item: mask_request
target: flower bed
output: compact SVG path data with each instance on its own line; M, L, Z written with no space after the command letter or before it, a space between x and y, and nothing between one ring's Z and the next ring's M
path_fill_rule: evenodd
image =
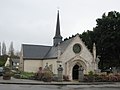
M91 76L89 75L85 75L84 77L84 81L87 82L94 82L92 81L97 82L120 82L120 74L117 74L113 75L115 74L103 75L95 75L95 74Z

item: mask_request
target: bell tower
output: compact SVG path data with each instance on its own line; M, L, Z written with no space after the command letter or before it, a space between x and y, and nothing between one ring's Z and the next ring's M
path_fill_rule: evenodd
M54 35L53 41L53 45L55 46L59 45L57 44L59 43L62 41L62 37L60 33L60 24L59 15L59 11L58 9L57 17L56 30L55 37Z

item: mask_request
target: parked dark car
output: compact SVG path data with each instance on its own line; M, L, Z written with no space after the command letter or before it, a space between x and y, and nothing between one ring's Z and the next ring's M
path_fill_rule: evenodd
M3 76L4 71L3 67L0 67L0 76Z

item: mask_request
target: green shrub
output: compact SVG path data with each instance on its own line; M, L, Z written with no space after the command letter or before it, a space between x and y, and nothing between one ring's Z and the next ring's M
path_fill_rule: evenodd
M20 74L20 78L23 79L29 79L34 76L34 73L30 72L21 72Z
M88 75L88 80L89 82L93 82L94 80L94 75L93 71L90 71Z
M89 77L90 76L93 76L94 75L93 71L92 71L88 72Z
M14 78L19 79L21 78L20 74L14 74Z

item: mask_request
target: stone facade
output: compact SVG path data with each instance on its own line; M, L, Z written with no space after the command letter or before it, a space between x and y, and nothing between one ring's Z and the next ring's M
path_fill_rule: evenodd
M81 66L84 68L84 74L86 74L90 71L91 71L95 72L93 71L97 68L95 64L93 55L92 54L87 48L80 38L79 35L76 35L67 47L65 51L63 51L65 52L58 55L60 55L59 58L51 59L47 59L41 60L43 59L39 60L41 59L37 60L27 60L23 59L25 60L20 59L24 62L22 62L23 64L22 63L23 67L23 70L26 72L37 72L39 67L43 67L44 68L47 62L48 64L48 65L54 74L57 74L57 70L58 66L57 60L58 61L62 62L59 64L62 64L64 70L63 71L63 75L69 76L69 77L71 81L73 77L72 76L73 72L71 71L73 71L73 67L76 65ZM73 47L76 43L80 45L81 46L81 50L80 53L74 53L73 48ZM60 53L60 49L59 48L58 53Z
M84 70L83 73L86 74L88 74L89 71L93 71L93 72L97 70L98 68L98 66L96 62L96 48L94 43L93 48L93 53L91 53L80 38L78 34L70 39L65 41L61 41L58 39L62 39L60 33L60 28L59 21L57 21L56 35L54 36L57 37L53 39L56 39L58 42L58 44L54 44L53 46L29 46L31 45L22 46L20 60L20 70L27 72L37 72L40 66L44 68L46 64L47 63L49 67L54 74L58 74L58 73L57 69L59 65L62 65L63 69L63 75L69 76L70 80L73 80L73 75L74 73L78 74L78 70L81 65ZM73 71L73 68L76 64L77 66ZM59 20L59 17L56 19ZM58 13L59 15L59 12ZM74 72L75 71L77 72ZM78 78L78 75L77 76Z

